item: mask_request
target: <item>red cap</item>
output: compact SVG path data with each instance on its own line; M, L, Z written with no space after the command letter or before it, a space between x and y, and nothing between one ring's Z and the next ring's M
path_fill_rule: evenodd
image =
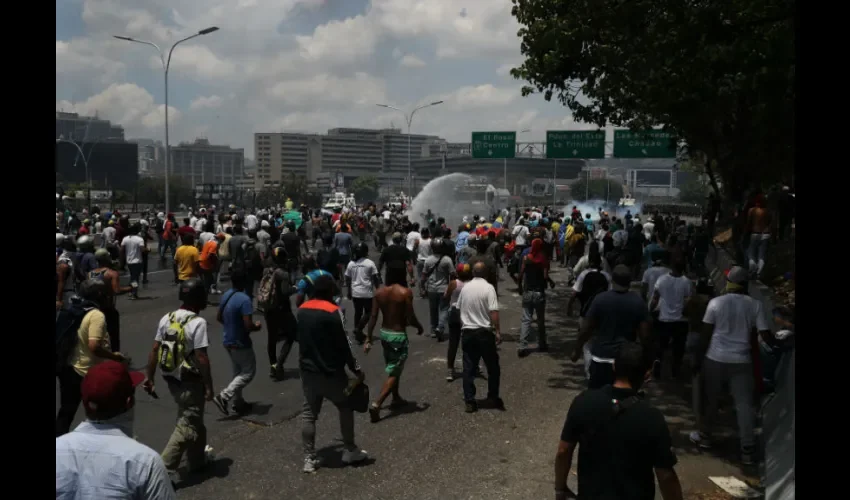
M87 412L92 413L105 413L119 411L126 408L126 399L133 395L135 387L145 380L145 375L140 372L130 372L125 364L111 360L107 360L90 368L81 385L82 402Z

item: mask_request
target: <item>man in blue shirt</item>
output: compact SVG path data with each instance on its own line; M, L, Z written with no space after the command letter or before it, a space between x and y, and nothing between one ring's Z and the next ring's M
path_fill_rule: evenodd
M56 499L68 500L83 498L144 498L168 500L175 500L176 496L162 459L158 453L133 438L134 388L146 378L141 372L128 372L126 365L115 361L109 360L90 368L80 387L86 418L75 430L56 439Z
M253 379L256 373L256 360L250 333L262 329L261 323L252 321L253 308L252 301L245 291L248 283L248 278L244 271L238 270L231 275L232 288L223 294L219 307L217 318L218 322L223 324L223 344L231 359L233 371L233 379L227 387L214 397L213 402L224 415L229 415L230 403L236 413L241 414L250 410L250 405L242 398L242 391Z
M658 236L654 233L649 236L650 243L643 249L643 254L646 264L647 269L653 266L653 255L655 252L659 252L663 250L661 246L658 243Z

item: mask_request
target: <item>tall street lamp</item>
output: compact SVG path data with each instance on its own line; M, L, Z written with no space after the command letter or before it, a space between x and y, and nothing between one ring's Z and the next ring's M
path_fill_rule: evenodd
M507 190L507 161L506 157L503 161L503 165L504 189ZM520 131L519 131L517 135L518 136L521 134L531 132L531 129L524 129Z
M169 187L170 165L169 137L168 114L168 75L172 54L175 47L184 42L199 36L207 35L220 29L214 26L202 30L192 35L175 42L168 51L167 60L163 52L155 43L148 41L140 40L130 37L113 35L116 39L148 45L154 47L159 54L164 72L165 132L165 213L170 212L169 207Z
M88 160L81 147L75 142L59 137L61 138L56 139L56 144L63 143L67 143L72 145L76 148L80 155L83 159L85 169L86 187L86 208L91 209L91 181L89 177Z
M416 108L409 114L398 108L385 104L377 104L377 106L392 109L401 112L405 117L407 125L408 145L408 196L412 198L413 194L412 185L411 160L411 138L410 134L412 121L416 111L425 108L438 105L445 101L440 100Z

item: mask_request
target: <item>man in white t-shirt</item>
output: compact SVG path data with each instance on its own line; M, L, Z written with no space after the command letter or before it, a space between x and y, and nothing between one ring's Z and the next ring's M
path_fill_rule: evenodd
M421 238L421 234L419 231L419 223L413 223L411 227L411 231L407 235L406 241L406 245L407 249L411 252L411 260L416 259L418 254L418 248Z
M181 327L185 336L184 361L173 370L162 375L178 407L178 417L176 426L162 454L166 469L172 478L176 477L183 453L186 452L189 474L199 472L208 464L207 431L203 420L205 402L212 400L214 396L209 359L207 353L209 342L207 321L199 315L207 305L207 291L200 279L194 278L181 282L178 295L182 303L180 309L165 315L159 322L148 364L144 388L148 393L155 394L154 377L161 358L160 346L168 344Z
M709 301L703 321L704 329L699 349L695 358L695 371L701 372L706 400L706 408L700 430L690 433L690 439L701 448L709 448L711 433L718 408L718 404L724 385L728 384L735 403L743 464L753 464L755 449L755 439L754 435L755 413L754 403L755 381L751 353L757 334L767 336L770 332L761 303L748 295L748 271L736 265L727 272L726 293Z
M431 236L429 228L423 228L421 232L416 258L416 262L417 276L421 279L424 264L427 258L434 254L431 245Z
M348 297L354 304L354 335L357 342L362 344L365 339L364 329L370 318L375 290L379 280L379 273L376 265L371 259L367 258L368 252L368 246L364 241L354 247L353 251L355 260L349 262L345 271L345 275L348 286Z
M661 364L664 352L672 341L672 359L671 363L672 375L674 379L678 378L685 351L688 331L688 321L683 315L685 305L694 293L694 286L688 277L684 276L684 260L676 260L673 264L669 274L664 274L657 278L654 286L652 299L650 305L650 310L659 309L658 321L655 323L659 346L654 372L655 379L660 379L662 375Z
M245 224L248 230L257 229L258 225L258 220L257 216L253 213L249 213L245 218Z
M476 370L481 359L485 362L488 378L488 400L491 406L504 411L504 404L499 395L500 385L500 367L497 347L501 342L498 298L494 287L486 280L488 270L485 262L478 262L473 267L473 279L466 284L461 291L456 306L460 311L462 346L464 354L463 359L463 390L466 410L467 414L478 410L475 398L476 391L474 383Z
M130 282L132 289L131 294L131 298L137 298L138 286L141 275L144 265L144 255L148 250L144 240L139 234L141 227L140 223L135 223L128 229L129 235L125 237L122 241L120 249L121 260L126 263L130 276Z
M520 253L524 248L528 246L527 240L529 235L529 229L524 225L524 221L520 222L518 221L517 225L513 228L512 234L514 238L516 251Z

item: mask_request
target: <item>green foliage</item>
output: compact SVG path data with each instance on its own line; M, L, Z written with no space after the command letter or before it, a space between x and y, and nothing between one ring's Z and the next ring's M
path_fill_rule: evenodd
M697 2L670 0L514 0L513 14L521 25L523 64L511 71L514 77L531 83L523 89L523 95L538 92L570 108L576 121L605 125L625 126L638 129L659 124L687 143L691 156L700 158L715 190L719 190L717 180L722 180L727 197L738 200L746 189L785 178L793 172L795 112L795 0L708 0Z
M705 183L698 180L692 180L680 186L679 199L681 202L702 205L706 205L706 199L710 191L708 186Z
M350 189L358 203L363 203L369 201L373 201L377 199L379 192L379 180L374 176L370 175L366 175L357 178L351 185Z
M163 177L140 177L136 187L136 199L138 203L151 203L158 206L165 204L165 181ZM194 201L194 191L188 182L181 177L173 176L169 178L169 188L170 206L175 207L182 203L191 206Z
M587 180L582 177L570 184L570 192L572 200L581 201L586 201L587 199L596 200L606 200L616 202L623 197L624 192L623 187L620 183L613 180L599 179L591 179L588 187Z

